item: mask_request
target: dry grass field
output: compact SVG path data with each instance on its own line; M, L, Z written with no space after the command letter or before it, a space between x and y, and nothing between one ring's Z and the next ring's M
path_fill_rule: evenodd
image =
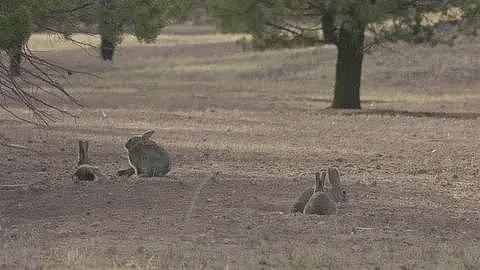
M137 44L130 38L120 47L113 63L101 62L95 51L60 43L43 35L33 37L30 46L42 56L75 69L99 74L102 78L79 75L72 76L67 89L88 106L82 108L58 102L78 115L78 119L64 118L52 124L51 129L41 129L15 120L0 111L0 134L4 143L23 145L27 150L0 145L0 185L25 184L24 188L0 191L0 269L336 269L480 269L480 91L480 47L478 42L463 42L455 47L414 47L399 45L377 50L366 56L362 88L363 110L353 111L328 109L334 77L335 48L327 47L245 53L234 41L241 36L215 34L204 29L204 36L183 29L183 35L165 34L153 45ZM306 216L289 214L289 207L302 191L313 184L313 172L327 166L337 166L349 190L349 202L340 206L337 216ZM123 146L129 137L150 129L156 130L153 138L166 147L172 155L173 169L167 177L150 179L116 176L116 170L129 166ZM108 176L100 182L73 184L71 176L76 164L78 139L89 139L92 159ZM13 108L17 113L24 114L23 108Z

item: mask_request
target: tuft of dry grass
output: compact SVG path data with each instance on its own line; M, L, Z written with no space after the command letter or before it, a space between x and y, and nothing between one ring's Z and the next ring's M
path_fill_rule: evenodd
M477 246L455 246L443 245L419 248L409 248L399 251L394 245L383 250L374 244L370 246L371 250L367 256L361 259L350 253L345 253L332 248L319 246L306 248L299 243L283 248L261 245L250 251L246 251L242 256L232 257L229 254L232 250L215 248L207 249L198 249L194 245L186 243L184 244L175 244L154 250L141 246L132 255L114 256L109 259L102 259L94 254L88 249L71 248L50 250L49 255L35 264L25 261L25 265L16 265L20 268L24 267L32 269L55 270L65 269L86 270L100 269L111 270L135 269L140 270L165 269L253 269L259 267L282 269L310 270L319 269L384 269L388 270L401 269L448 269L471 270L480 268L480 251ZM1 265L8 267L10 265L8 259L4 259ZM399 260L394 264L390 263L394 258Z

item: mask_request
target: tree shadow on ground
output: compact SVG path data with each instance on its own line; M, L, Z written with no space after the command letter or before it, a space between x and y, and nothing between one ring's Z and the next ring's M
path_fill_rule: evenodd
M393 109L363 109L359 110L341 110L337 114L350 116L351 115L369 115L392 116L401 116L421 118L423 117L428 118L437 118L460 119L476 119L480 118L480 113L472 112L440 112L418 111L397 110ZM328 112L334 112L329 107Z
M320 102L331 103L332 103L332 99L330 98L318 98L304 97L300 97L296 99L299 101ZM396 103L393 101L379 100L371 99L363 100L362 98L362 104L368 104L373 103L377 104L392 103Z

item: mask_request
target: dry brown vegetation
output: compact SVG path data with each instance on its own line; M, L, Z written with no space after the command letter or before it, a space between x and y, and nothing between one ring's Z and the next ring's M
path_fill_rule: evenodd
M46 130L13 120L5 113L0 114L1 156L0 185L24 184L23 188L0 191L0 269L480 269L480 194L479 169L480 53L478 42L463 42L455 47L413 47L398 45L368 54L364 68L363 107L361 111L334 111L329 109L336 51L329 47L245 53L234 41L238 36L210 34L206 36L163 36L156 45L139 45L130 40L120 48L113 63L101 63L95 52L62 45L46 45L44 36L34 37L32 47L42 50L41 55L75 69L98 73L103 79L77 75L72 77L69 90L89 106L82 109L71 107L79 119L65 118ZM290 215L288 209L299 194L313 183L313 172L325 166L337 166L350 189L350 202L342 205L335 217ZM117 177L115 171L128 165L123 146L128 137L149 129L156 130L154 138L172 153L173 171L165 178L144 179ZM91 159L107 174L107 181L75 185L71 177L76 164L78 139L89 139ZM5 147L9 144L23 145L25 149ZM22 108L15 108L16 113L25 113Z

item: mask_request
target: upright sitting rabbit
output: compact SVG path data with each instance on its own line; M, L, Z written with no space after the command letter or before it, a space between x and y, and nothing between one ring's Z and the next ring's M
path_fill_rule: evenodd
M336 202L330 197L328 193L326 193L324 189L326 172L324 170L321 175L317 171L316 175L316 183L315 187L314 192L306 204L303 211L304 215L305 214L330 215L335 214L337 209Z
M323 192L327 194L335 203L347 201L347 194L345 186L341 183L340 178L339 172L336 168L330 167L327 172L323 171L321 177L319 172L316 174L316 178L321 182L323 177L323 182L324 184L325 175L323 175L328 173L328 176L331 187L330 189L326 190L323 184ZM291 209L292 214L297 212L303 213L307 203L315 192L315 188L317 189L321 188L316 183L315 187L306 189L297 199Z
M166 175L170 170L170 158L168 152L154 141L150 139L154 131L148 131L141 136L135 136L129 139L125 145L126 151L127 149L130 164L138 176L143 177L160 177Z
M79 155L78 168L72 176L77 178L74 182L81 181L92 181L96 180L100 177L104 177L98 168L92 165L88 154L89 142L81 139L79 142Z

